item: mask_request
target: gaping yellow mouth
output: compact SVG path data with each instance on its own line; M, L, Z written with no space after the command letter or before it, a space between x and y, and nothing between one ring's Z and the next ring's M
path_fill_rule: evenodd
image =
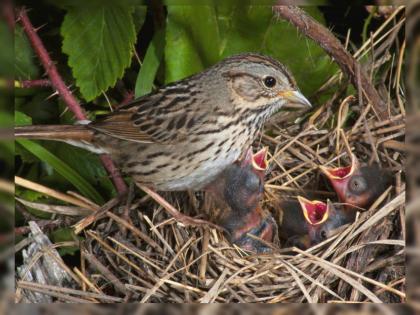
M254 169L261 171L266 170L268 166L268 161L267 157L268 147L265 147L263 148L252 156L252 165Z
M351 159L352 161L350 166L339 167L335 168L329 168L324 166L320 166L321 171L331 180L340 180L345 179L353 175L355 171L358 166L358 161L356 157L352 153Z
M329 206L325 203L319 200L315 200L311 201L303 197L299 196L297 198L299 202L305 218L308 223L312 225L318 225L324 223L328 219L329 215Z

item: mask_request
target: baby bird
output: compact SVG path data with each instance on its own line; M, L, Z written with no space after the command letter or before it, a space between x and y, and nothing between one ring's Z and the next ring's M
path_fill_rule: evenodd
M268 252L270 249L262 242L257 239L250 236L251 235L268 242L272 242L277 230L277 226L271 214L262 210L259 204L262 198L264 190L264 177L267 166L267 149L265 148L254 154L249 149L245 157L241 162L232 164L218 178L216 182L210 185L212 194L217 200L222 201L227 209L225 214L221 221L221 225L227 230L230 240L242 248L251 251L259 253Z
M298 195L297 200L288 200L280 202L280 216L279 223L280 237L286 241L286 246L296 246L303 249L306 249L327 239L334 234L334 230L343 225L350 223L354 220L354 212L347 211L342 207L338 205L333 205L328 199L327 203L317 200L309 200Z
M329 180L338 196L340 201L347 204L347 209L354 208L354 211L361 210L367 210L374 202L386 189L391 183L391 177L388 172L380 168L377 164L367 165L361 165L356 156L352 153L351 158L351 165L342 167L330 168L324 166L320 166L321 170Z

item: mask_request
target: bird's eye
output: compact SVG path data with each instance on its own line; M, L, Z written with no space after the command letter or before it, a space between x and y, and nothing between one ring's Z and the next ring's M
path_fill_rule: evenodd
M276 83L276 79L275 78L271 76L268 76L264 78L264 85L269 88L270 88L274 87Z
M252 191L253 192L258 191L261 185L260 183L260 179L255 174L251 173L253 175L251 176L247 176L245 180L245 186L248 191Z
M354 192L362 192L367 189L367 185L365 179L359 176L352 178L352 180L350 182L350 189Z
M324 229L323 231L322 229L321 234L322 239L326 239L327 237L327 233Z

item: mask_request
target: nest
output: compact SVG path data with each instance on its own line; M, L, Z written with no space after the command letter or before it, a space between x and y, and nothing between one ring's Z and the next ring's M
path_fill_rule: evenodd
M405 186L402 172L405 157L403 143L405 132L405 111L400 91L402 87L401 74L403 48L391 55L387 48L397 44L401 25L397 23L385 36L380 32L371 38L372 45L365 45L358 55L372 54L375 58L367 62L368 73L381 73L383 80L382 97L387 100L390 119L379 119L373 107L356 90L352 96L344 97L348 83L339 72L321 88L318 96L326 95L327 91L336 91L319 109L305 117L276 115L265 127L264 132L254 144L256 148L268 145L270 154L270 170L266 178L263 208L275 214L279 198L292 198L304 192L323 200L336 198L321 175L317 165L349 164L349 150L365 163L375 162L392 171L395 181L366 212L360 212L353 224L343 226L333 237L307 250L273 246L273 253L257 255L246 252L228 242L222 232L211 226L182 226L165 211L166 204L157 202L148 196L132 191L124 204L112 201L102 208L100 215L91 216L79 226L83 240L78 239L73 242L37 245L39 250L24 249L27 254L17 284L17 300L36 302L37 297L48 295L54 300L77 302L286 302L401 302L405 300ZM188 215L196 216L203 212L205 201L201 193L177 193L162 195L173 207ZM72 268L54 253L55 248L77 244L80 249L80 265ZM65 271L59 280L47 272L52 265ZM59 216L78 215L78 208L64 215L52 206ZM36 238L23 245L35 246ZM43 273L43 280L39 282L37 273ZM371 51L372 47L379 47L380 51ZM33 233L43 233L34 227ZM83 199L93 208L98 207Z

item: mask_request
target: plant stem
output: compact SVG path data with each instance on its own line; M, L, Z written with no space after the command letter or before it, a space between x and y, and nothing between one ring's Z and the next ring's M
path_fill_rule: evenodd
M389 117L386 104L377 91L368 79L364 71L356 59L347 52L339 40L324 26L319 23L301 9L295 6L277 5L272 8L276 14L292 24L305 35L316 42L335 60L342 70L344 72L350 77L353 85L357 88L359 80L361 84L365 97L371 102L372 106L379 117L383 119L388 119ZM356 71L358 67L361 71Z
M38 79L34 80L28 80L16 81L14 82L14 86L17 88L26 88L45 87L50 87L51 85L51 81L47 79Z
M21 24L34 49L50 79L52 85L63 99L66 104L78 120L86 120L87 118L78 101L67 87L57 69L54 62L51 59L46 49L31 22L24 7L18 11L18 17ZM127 191L127 187L119 172L110 157L103 154L100 158L105 168L111 176L114 186L119 194L123 194Z

